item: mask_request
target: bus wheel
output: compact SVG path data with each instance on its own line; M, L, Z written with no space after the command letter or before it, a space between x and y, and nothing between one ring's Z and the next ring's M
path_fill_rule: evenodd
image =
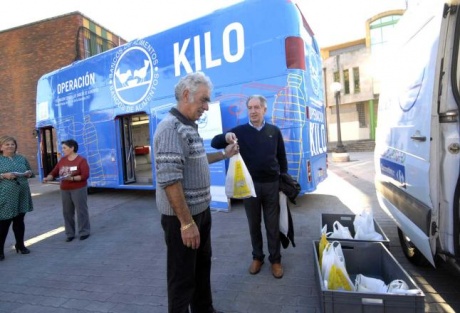
M415 246L411 241L410 238L405 235L399 227L398 228L398 235L401 247L406 258L413 264L417 266L427 266L430 264L426 258L423 255Z

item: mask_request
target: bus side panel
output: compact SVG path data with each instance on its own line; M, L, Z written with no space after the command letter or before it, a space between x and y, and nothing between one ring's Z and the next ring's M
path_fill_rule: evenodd
M37 125L55 125L58 130L59 141L74 136L83 143L84 149L95 168L93 184L101 186L125 188L116 171L121 172L121 166L118 128L114 121L120 116L144 112L151 114L151 139L155 128L154 115L155 106L166 104L172 97L178 78L190 72L203 71L210 77L214 85L213 100L220 101L223 127L224 131L247 122L245 99L252 94L263 94L269 102L267 121L280 127L285 140L289 161L289 171L301 184L303 192L313 191L318 183L326 177L326 151L321 59L315 41L304 27L301 15L293 2L281 0L247 0L209 15L151 36L134 41L71 65L44 76L39 84L39 92L43 97L37 97L37 104L47 114L37 115ZM303 38L305 45L305 61L296 59L296 64L306 64L306 68L288 68L285 43L288 37ZM264 16L247 12L258 12L263 7Z
M69 92L65 92L66 87L62 84L75 83L75 72L63 69L52 76L42 78L38 83L37 98L37 127L53 126L56 130L57 138L55 138L57 147L60 152L60 141L72 138L79 143L78 153L85 157L90 165L91 175L88 184L94 187L116 188L119 184L119 171L116 160L117 156L116 123L113 117L113 109L107 109L111 101L106 101L110 97L103 92L108 90L106 75L94 75L95 80L93 85L75 89ZM91 59L81 67L88 72L94 68L97 73L104 66L96 66L93 61L97 59ZM42 162L40 157L39 164Z
M259 94L265 96L267 100L267 108L266 121L279 127L285 143L289 173L302 185L302 192L310 192L315 190L318 183L326 179L326 146L324 116L322 107L315 107L307 96L303 75L301 71L289 73L289 75L231 87L219 90L217 94L225 94L215 99L220 102L221 108L223 131L227 132L232 128L248 122L246 103L247 97L252 94ZM306 111L312 112L316 110L317 120L306 120Z

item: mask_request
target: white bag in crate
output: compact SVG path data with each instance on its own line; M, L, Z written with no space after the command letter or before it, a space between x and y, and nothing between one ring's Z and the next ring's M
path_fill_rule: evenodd
M363 211L361 214L357 214L353 222L355 233L354 239L361 240L372 240L379 241L383 240L383 236L379 233L375 231L373 216L372 212Z
M323 251L322 257L321 268L322 276L324 283L325 287L330 290L345 290L350 291L354 290L354 285L350 278L346 269L344 254L343 253L340 242L336 241L331 242L333 243L328 243Z
M379 279L365 276L361 274L356 275L355 284L355 291L360 292L364 292L364 293L368 292L377 293L386 293L387 291L387 286L384 281Z
M339 221L335 221L333 224L333 231L329 233L328 234L328 238L341 239L353 239L348 227L343 226Z

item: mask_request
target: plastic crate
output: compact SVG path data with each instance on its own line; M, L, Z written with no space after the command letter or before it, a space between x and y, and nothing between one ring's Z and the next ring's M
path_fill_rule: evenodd
M333 232L333 225L335 221L339 221L343 226L348 227L352 236L355 237L355 232L353 222L356 215L350 214L322 214L321 219L321 225L320 232L324 225L327 225L327 232ZM389 248L390 241L379 225L374 218L374 227L376 232L382 235L382 240L375 241L371 240L342 239L331 238L327 240L349 241L366 242L366 241L375 242L380 242Z
M318 251L319 241L313 241L315 274L315 278L320 298L321 312L328 313L353 313L357 312L370 313L423 313L424 309L425 295L408 274L391 254L387 248L380 242L361 242L355 241L341 242L348 274L353 282L358 274L383 280L388 285L392 280L401 279L406 282L410 289L416 289L420 292L416 295L404 295L384 293L367 293L351 291L342 291L328 290L323 281L318 259Z

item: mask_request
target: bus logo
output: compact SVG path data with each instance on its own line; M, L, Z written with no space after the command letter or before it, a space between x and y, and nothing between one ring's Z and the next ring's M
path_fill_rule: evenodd
M308 58L310 62L310 77L312 89L313 92L316 97L320 97L320 89L322 84L321 77L321 72L320 72L322 68L319 58L311 47L309 49ZM325 104L321 101L320 106L322 106ZM314 102L313 102L313 104L318 104Z
M127 112L133 112L140 111L152 100L158 84L159 74L157 65L158 61L156 53L152 46L146 40L140 39L127 44L116 53L111 65L110 74L110 85L111 95L118 107Z

